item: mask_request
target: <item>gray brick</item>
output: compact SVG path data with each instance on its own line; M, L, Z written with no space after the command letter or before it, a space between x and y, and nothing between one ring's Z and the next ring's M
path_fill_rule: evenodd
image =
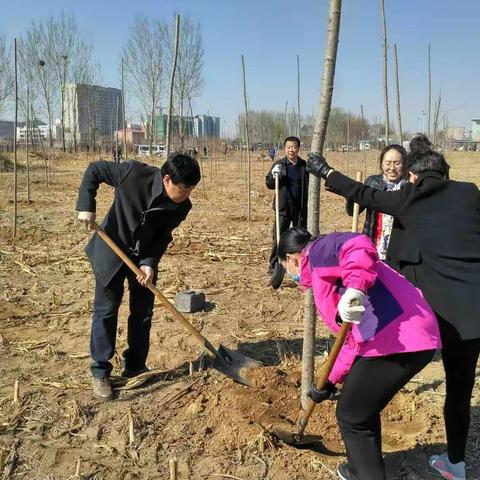
M192 313L196 312L200 310L204 307L205 303L205 295L202 291L192 290L181 292L177 293L175 297L175 306L180 312L187 313Z

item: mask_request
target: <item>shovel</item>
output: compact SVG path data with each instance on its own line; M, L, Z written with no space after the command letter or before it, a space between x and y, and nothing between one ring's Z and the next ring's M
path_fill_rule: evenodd
M280 440L288 445L299 446L311 444L319 442L319 436L303 435L310 417L315 409L316 404L311 399L306 410L301 407L298 417L297 423L298 431L295 433L280 429L273 429L271 433ZM338 355L344 343L345 339L351 328L351 324L347 322L343 322L337 336L326 362L322 370L315 383L318 390L323 389L327 383L329 375L334 365Z
M275 179L275 218L276 234L276 238L277 248L279 243L280 237L280 225L279 202L279 175L278 173L274 175ZM283 280L285 273L285 271L278 258L278 256L271 277L271 286L275 289L279 288Z
M242 354L231 350L221 345L217 349L196 329L191 324L169 301L156 287L150 280L147 285L147 287L171 314L179 322L195 337L199 344L211 353L214 357L213 367L225 375L244 385L251 386L253 382L248 378L249 370L260 367L261 363ZM94 230L135 274L143 276L145 274L135 264L115 243L97 223L93 223Z

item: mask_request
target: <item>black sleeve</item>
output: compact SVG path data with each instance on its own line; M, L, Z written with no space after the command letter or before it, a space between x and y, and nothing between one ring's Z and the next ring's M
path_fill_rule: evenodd
M108 161L98 161L90 163L85 172L80 187L76 207L76 211L81 211L96 212L96 195L100 184L105 183L116 188L127 175L133 165L131 162L126 162L120 163Z
M333 171L328 177L326 181L326 189L341 196L354 203L358 203L363 208L367 208L371 209L394 216L398 216L401 211L410 190L408 187L396 191L388 192L375 189L349 178L337 171Z

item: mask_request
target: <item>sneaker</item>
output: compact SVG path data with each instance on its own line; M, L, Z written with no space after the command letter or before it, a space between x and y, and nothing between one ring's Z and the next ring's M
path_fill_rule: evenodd
M107 376L99 378L97 377L92 377L92 383L93 395L97 398L104 400L107 400L113 398L113 392L110 380L111 379Z
M430 457L429 462L430 467L437 471L444 478L448 480L466 480L465 471L465 462L451 463L448 457L448 454L445 453L440 455L434 455Z
M125 367L122 372L121 375L122 377L131 378L135 377L141 374L149 371L149 369L145 366L139 369L129 369Z
M345 462L337 466L337 470L338 478L342 480L356 480L357 478L355 474L353 473L348 464L348 463Z

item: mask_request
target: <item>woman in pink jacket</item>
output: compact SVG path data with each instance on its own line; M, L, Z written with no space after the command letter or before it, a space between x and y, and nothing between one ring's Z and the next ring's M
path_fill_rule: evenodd
M338 466L338 478L349 480L386 480L386 475L381 449L381 432L380 413L398 391L431 361L436 349L441 347L440 336L436 318L421 292L394 270L378 259L377 249L366 235L351 233L334 233L313 239L305 229L291 228L282 235L278 247L278 256L288 274L304 288L312 288L318 314L331 331L337 332L342 321L352 322L352 328L331 372L325 389L319 391L312 387L311 398L317 402L330 398L335 391L335 384L344 383L336 410L338 423L345 444L348 462Z

